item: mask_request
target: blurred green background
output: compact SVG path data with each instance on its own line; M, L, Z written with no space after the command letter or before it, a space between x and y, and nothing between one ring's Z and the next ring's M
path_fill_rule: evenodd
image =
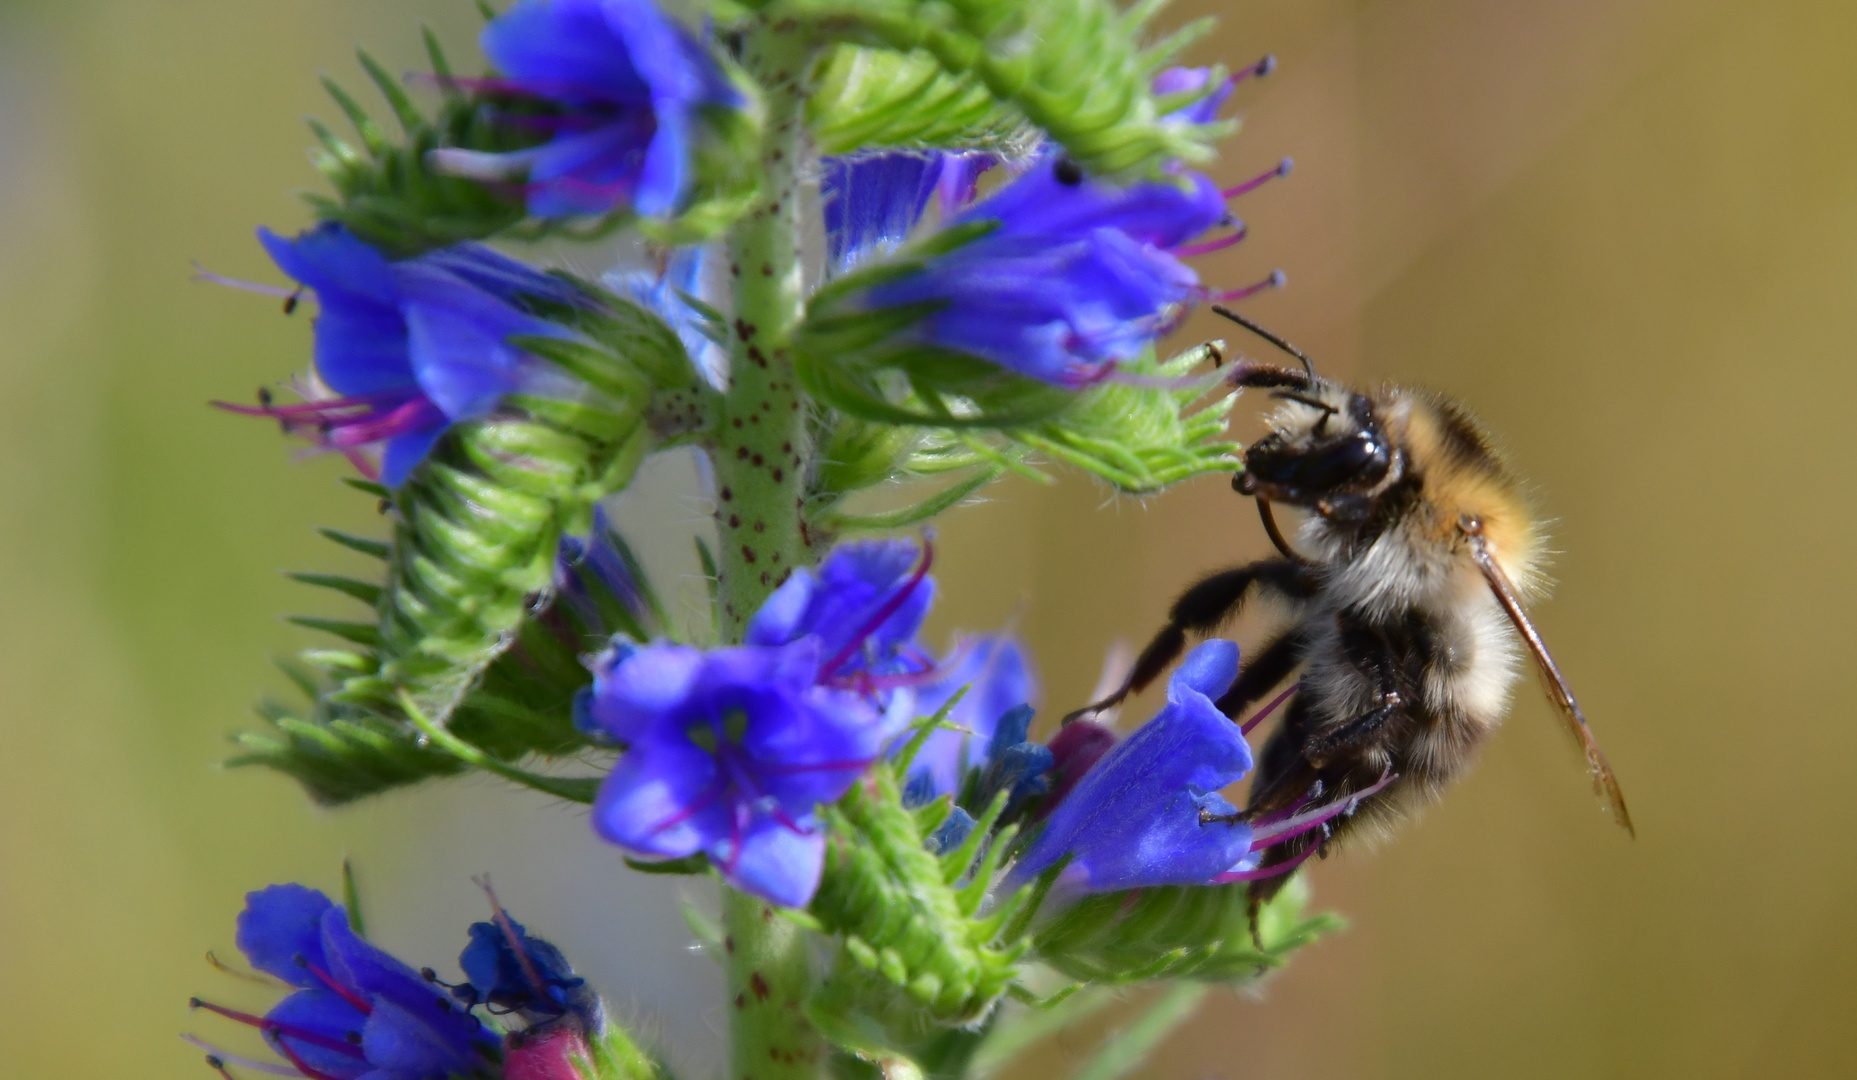
M1233 182L1290 153L1297 171L1241 203L1253 239L1201 269L1226 286L1284 267L1292 286L1250 310L1315 353L1330 372L1428 383L1467 400L1498 432L1555 522L1557 593L1537 614L1623 781L1641 836L1629 843L1599 814L1546 706L1530 687L1473 774L1440 806L1379 851L1352 850L1313 869L1317 898L1354 921L1254 996L1219 995L1145 1072L1144 1077L1718 1077L1850 1075L1847 1023L1857 1011L1857 837L1846 823L1856 741L1842 659L1852 648L1852 346L1857 334L1857 11L1848 2L1417 0L1395 3L1260 0L1217 8L1224 27L1204 52L1238 64L1274 50L1283 68L1241 95L1248 126L1216 173ZM376 528L332 459L293 463L272 429L204 406L286 376L307 359L308 320L282 318L271 301L188 283L188 262L273 281L250 229L302 222L292 191L315 184L299 115L332 115L313 78L319 68L359 83L349 49L363 41L394 68L415 68L421 19L467 56L475 17L466 1L196 0L12 3L0 4L0 685L0 1012L13 1019L3 1072L18 1076L200 1078L204 1067L177 1031L227 1032L185 1012L190 993L244 1000L201 956L228 949L243 891L292 877L333 888L341 854L356 857L377 937L417 962L447 961L483 907L469 875L489 871L506 899L697 1067L713 1070L716 981L676 921L677 885L626 876L573 812L476 780L423 789L336 814L314 811L283 779L215 768L255 696L284 687L265 661L306 641L274 613L318 608L278 571L341 564L311 525ZM1081 701L1111 640L1144 635L1187 580L1265 549L1251 511L1214 477L1140 504L1084 483L1004 487L944 524L942 632L1017 618L1039 654L1052 712ZM668 573L694 520L686 469L668 462L634 509Z

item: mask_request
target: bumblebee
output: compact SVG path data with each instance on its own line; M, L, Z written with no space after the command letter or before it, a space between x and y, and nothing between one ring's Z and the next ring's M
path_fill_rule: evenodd
M1300 368L1240 362L1226 376L1235 387L1267 389L1279 403L1266 434L1247 449L1233 488L1254 500L1279 556L1214 573L1183 592L1119 689L1066 720L1111 706L1149 684L1180 656L1190 636L1213 633L1253 597L1266 595L1288 608L1288 624L1254 653L1218 706L1234 720L1296 675L1282 720L1262 749L1242 821L1277 821L1306 807L1356 798L1354 811L1266 849L1251 888L1252 911L1276 893L1303 861L1352 833L1387 830L1421 804L1435 800L1466 768L1479 744L1505 715L1524 653L1531 658L1568 729L1581 747L1601 801L1620 826L1633 830L1621 790L1562 674L1526 613L1526 603L1542 596L1544 537L1513 475L1478 422L1459 404L1439 395L1395 385L1364 392L1318 376L1301 350L1233 311L1214 309L1302 361ZM1304 517L1292 543L1277 525L1273 504L1295 507Z

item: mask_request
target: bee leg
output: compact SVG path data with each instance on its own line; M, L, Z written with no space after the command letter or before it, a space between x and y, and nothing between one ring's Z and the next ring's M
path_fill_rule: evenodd
M1287 560L1265 560L1213 574L1190 587L1171 605L1168 621L1143 650L1124 685L1108 697L1075 711L1064 718L1064 724L1117 704L1130 694L1142 690L1183 653L1190 633L1210 633L1236 613L1254 586L1270 588L1293 597L1310 596L1313 586L1305 568Z
M1376 705L1367 712L1339 726L1309 737L1303 746L1303 754L1317 769L1324 768L1337 752L1356 748L1379 732L1390 721L1401 714L1404 702L1398 691L1389 688L1376 695Z
M1215 705L1226 715L1235 720L1244 709L1258 701L1264 694L1284 681L1303 660L1302 651L1305 641L1301 635L1293 631L1284 634L1262 647L1248 663L1244 664L1237 679Z

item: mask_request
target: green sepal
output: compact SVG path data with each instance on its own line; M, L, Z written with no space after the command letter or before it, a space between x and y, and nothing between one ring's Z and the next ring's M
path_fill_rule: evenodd
M784 6L836 41L893 51L904 58L885 65L903 74L921 57L932 57L950 81L945 89L929 83L918 102L895 102L877 90L850 95L877 110L882 123L867 133L852 127L857 117L824 113L817 118L836 136L845 127L876 140L903 139L926 130L961 146L961 136L937 133L933 110L951 108L956 119L972 119L979 135L996 128L1008 117L1021 117L1045 133L1092 174L1117 179L1161 176L1168 161L1199 163L1212 157L1211 140L1230 131L1230 124L1195 124L1175 116L1151 91L1152 79L1192 37L1178 34L1144 48L1145 25L1159 6L1147 3L1122 12L1111 0L950 0L931 4L917 0L789 0ZM996 105L992 110L978 110L964 92L981 87ZM1211 84L1223 78L1223 71L1214 70Z
M318 805L338 805L394 787L463 772L464 765L443 752L425 746L408 726L357 708L323 700L304 716L291 707L267 700L257 708L268 729L234 736L238 751L226 762L230 766L260 765L287 774L299 782Z
M646 861L624 856L624 861L629 868L641 873L657 875L704 875L709 873L711 868L707 857L700 853L682 858L659 861Z
M1209 886L1178 886L1096 894L1080 898L1036 932L1033 953L1037 959L1073 979L1102 983L1125 983L1164 978L1225 982L1246 982L1286 963L1289 954L1344 924L1333 914L1304 915L1309 895L1306 882L1297 877L1259 911L1257 941L1252 940L1247 887L1243 883Z
M324 78L324 86L360 137L359 149L314 120L309 124L318 142L311 160L334 189L334 197L310 193L305 196L322 219L337 221L394 257L405 257L450 244L493 236L521 222L526 214L519 200L474 180L440 174L429 167L429 153L442 147L502 154L531 147L537 140L521 126L495 120L488 105L476 95L460 93L455 83L445 83L438 108L429 116L422 112L394 79L363 51L358 60L399 121L403 141L394 143L352 95L332 79ZM426 36L437 70L449 70L434 38Z
M370 622L298 616L292 622L339 636L359 648L319 651L310 658L324 680L304 687L316 704L304 715L273 708L275 734L249 736L237 763L270 765L300 778L320 802L341 802L471 765L527 783L513 763L533 754L553 759L590 750L589 740L572 725L572 697L591 679L578 656L600 649L612 628L647 636L663 627L662 613L653 607L649 628L633 618L597 629L582 624L580 614L546 603L562 534L587 532L594 502L627 485L655 440L645 418L655 384L642 368L683 389L695 378L674 334L652 315L613 299L575 323L584 336L544 340L588 390L580 400L513 397L500 414L454 426L393 496L394 534L387 543L326 531L332 541L385 561L382 583L318 574L295 575L307 583L338 590L370 606ZM400 699L402 693L460 746L449 750L418 734ZM540 777L563 797L585 802L593 793L583 783ZM627 348L641 363L608 348L607 342ZM334 775L352 765L352 777Z
M1122 364L1120 370L1139 379L1160 381L1161 385L1110 380L1077 394L1067 407L1047 421L1003 431L1004 439L1027 455L1068 464L1133 494L1148 494L1205 472L1234 472L1241 466L1240 447L1226 437L1228 415L1237 398L1216 383L1216 376L1194 379L1190 373L1215 354L1216 342L1191 349L1158 364L1150 355ZM1219 394L1212 401L1194 408L1209 390ZM1182 385L1168 386L1166 382L1179 379Z
M819 984L807 1006L808 1016L841 1045L867 1052L908 1045L940 1028L972 1024L983 1018L1018 975L1017 961L1028 943L999 940L1000 914L977 917L981 899L991 886L1007 839L1002 835L983 853L989 821L983 821L968 844L938 857L923 846L937 816L905 810L893 767L887 762L878 764L838 802L820 809L828 840L821 885L807 911L840 940L832 975Z
M832 49L820 65L807 104L807 119L822 153L841 154L880 148L935 148L979 150L1014 156L1024 155L1037 141L1037 133L1013 107L997 102L987 87L971 76L951 74L929 52L903 52L841 44Z
M609 1020L603 1033L589 1037L589 1046L587 1055L577 1055L573 1063L576 1072L585 1080L670 1080L671 1074L661 1061L641 1047L636 1040L617 1023Z

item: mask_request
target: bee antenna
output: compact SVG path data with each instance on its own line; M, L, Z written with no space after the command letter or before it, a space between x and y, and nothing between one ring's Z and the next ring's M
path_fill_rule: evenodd
M1212 304L1211 311L1245 328L1300 361L1312 384L1318 379L1313 362L1309 356L1282 337L1243 315L1221 304Z

